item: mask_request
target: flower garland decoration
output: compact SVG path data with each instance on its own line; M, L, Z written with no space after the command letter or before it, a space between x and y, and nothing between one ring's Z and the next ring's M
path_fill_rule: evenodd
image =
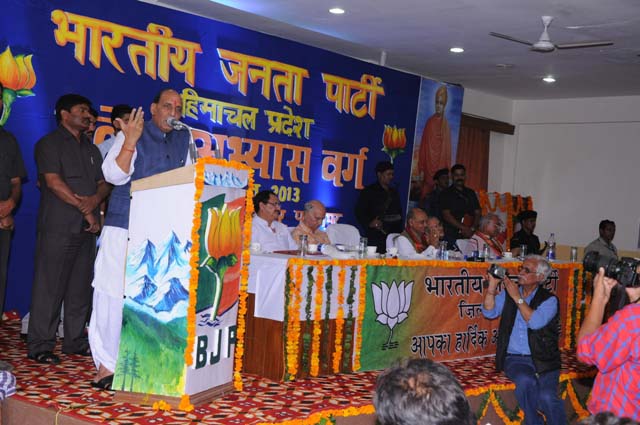
M318 267L318 276L315 287L314 306L314 319L312 335L312 345L310 373L311 376L318 376L319 372L320 362L319 358L320 346L321 325L322 315L323 285L322 287L320 276L322 267Z
M568 292L567 297L569 304L567 305L565 335L565 343L564 345L565 349L569 349L575 345L574 335L573 328L573 320L575 316L576 297L578 292L575 287L575 278L574 280L575 274L570 272L569 275L568 288L567 286Z
M284 380L286 381L290 379L289 373L290 365L289 361L290 343L289 334L291 310L291 298L290 294L292 293L291 286L292 275L293 271L291 262L288 262L285 272L285 289L284 293L285 299L284 313L283 328L283 333L285 356L284 360L285 364L285 376Z
M367 279L367 268L365 264L361 264L360 269L358 295L358 305L357 328L355 345L354 350L353 371L357 371L361 369L360 358L362 344L362 323L364 319L366 297ZM385 259L380 261L386 261Z
M194 181L195 185L194 201L195 201L191 234L192 245L190 251L189 305L187 311L187 332L186 345L184 355L184 360L187 367L193 365L193 350L195 338L196 315L195 311L199 273L199 257L200 247L199 230L201 226L201 206L200 201L204 185L204 176L205 160L201 159L195 163L195 177Z
M221 163L227 166L240 170L246 170L248 174L248 183L245 194L245 213L243 229L243 243L241 259L242 260L238 310L236 334L236 344L234 356L234 387L240 392L243 387L241 374L244 355L244 338L246 330L246 322L249 272L252 219L254 210L252 198L254 183L254 170L244 164L213 158L207 158L207 163Z
M505 425L520 425L524 419L524 412L516 405L515 410L508 410L504 402L500 396L495 392L491 392L490 397L490 401L494 408L497 414L503 421Z
M303 345L302 352L302 370L308 372L309 370L309 359L311 340L311 335L308 330L312 329L311 310L312 297L315 280L313 274L314 267L310 265L307 269L307 288L305 300L305 319L304 330L302 336L302 341Z
M573 385L573 384L569 378L565 380L566 384L566 395L568 396L572 406L577 415L579 420L581 420L589 416L590 416L590 412L586 408L580 401Z
M587 304L583 304L582 302L578 302L581 294L583 294L584 286L584 273L582 264L580 264L577 270L574 271L574 282L575 286L576 298L573 307L576 313L575 317L574 326L574 335L577 335L579 329L578 325L581 324L583 309ZM573 347L575 349L575 343Z
M354 406L343 409L331 409L318 412L312 414L306 418L302 419L296 419L279 422L262 422L257 425L317 425L323 421L327 421L331 422L331 417L346 417L375 414L375 407L371 404L357 407Z
M159 400L159 401L154 402L152 406L152 409L162 411L171 411L171 408L170 404L163 400Z
M330 356L327 356L327 350L330 349L329 343L330 329L331 298L333 291L333 281L332 276L327 279L324 285L325 294L325 310L322 329L320 347L320 354L321 370L329 370L328 360ZM318 286L322 287L323 275L323 267L318 267ZM342 267L338 267L338 277L345 268Z
M524 417L524 413L518 409L517 410L508 412L503 400L497 393L499 391L511 391L515 390L515 384L510 383L508 384L499 384L469 389L465 390L465 396L470 397L484 395L477 413L477 419L480 420L486 415L489 405L492 405L496 413L505 424L520 424ZM563 400L568 396L574 410L581 419L590 415L584 404L580 401L571 381L577 379L593 376L596 372L591 370L590 372L571 372L561 374L559 381L561 385L561 392Z
M333 373L340 373L340 362L342 358L342 351L344 324L344 290L345 284L346 270L344 267L340 269L338 276L337 301L337 306L335 324L335 335L332 367ZM352 269L352 276L354 275L353 266Z
M286 290L290 298L288 309L288 324L285 332L286 350L286 363L287 379L294 380L298 372L299 340L301 327L300 320L301 292L302 272L303 267L301 259L289 259L288 264L289 275L294 277L289 279L289 283Z
M195 407L191 404L189 396L189 395L184 394L186 395L182 395L178 408L183 411L188 412L193 411Z
M354 330L353 321L354 323L353 309L355 298L356 289L355 285L356 273L359 267L355 266L351 266L351 273L349 285L349 291L347 297L348 313L346 323L346 329L344 341L344 351L346 354L343 358L343 362L342 371L351 371L350 359L352 355L353 334Z
M505 213L506 217L506 239L510 240L513 234L513 220L520 212L526 209L533 209L533 204L532 197L524 197L520 195L514 195L508 192L501 194L493 191L494 202L492 204L490 200L490 194L485 191L479 191L477 194L483 215L489 212L495 212L499 210ZM504 201L502 204L500 200L504 195ZM514 204L514 196L515 196L515 207Z

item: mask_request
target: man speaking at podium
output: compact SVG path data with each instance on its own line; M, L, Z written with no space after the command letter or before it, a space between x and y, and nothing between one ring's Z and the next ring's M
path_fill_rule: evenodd
M152 119L144 123L144 113L141 107L133 109L128 123L120 121L121 130L103 164L103 172L106 180L115 186L111 194L100 247L95 265L93 309L89 329L89 340L94 361L98 370L92 386L110 390L118 354L124 297L124 281L129 218L131 181L168 171L185 165L190 162L188 153L190 136L188 130L179 121L182 111L182 99L174 89L163 89L154 99L150 107Z

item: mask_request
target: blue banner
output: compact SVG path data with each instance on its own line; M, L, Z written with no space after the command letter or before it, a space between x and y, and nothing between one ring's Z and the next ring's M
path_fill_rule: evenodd
M28 310L39 193L33 151L36 141L56 127L53 110L57 97L72 92L88 97L100 115L94 143L99 144L112 132L109 117L112 106L122 103L144 107L147 118L152 98L161 89L171 87L183 95L183 122L193 127L200 153L208 156L216 142L226 158L243 162L255 169L256 189L273 189L281 199L285 223L293 226L305 200L318 199L328 207L328 222L356 223L353 208L360 189L375 181L375 163L392 159L396 170L396 183L405 207L408 196L419 94L422 86L420 77L246 29L131 0L115 0L108 2L66 1L9 1L3 2L0 18L0 79L5 87L3 123L18 138L28 171L28 180L23 187L23 199L16 216L6 309ZM425 84L437 86L437 82L422 80L423 91Z

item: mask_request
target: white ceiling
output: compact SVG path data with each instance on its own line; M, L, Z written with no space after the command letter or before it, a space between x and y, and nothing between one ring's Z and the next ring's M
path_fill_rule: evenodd
M326 0L163 0L144 0L150 3L177 9L378 63L382 52L386 51L386 66L429 77L437 80L460 84L464 87L513 99L530 99L640 95L640 0ZM542 32L541 14L556 17L549 30L551 40L557 44L597 40L612 40L613 46L554 51L550 53L529 52L528 46L489 36L491 30L535 43ZM335 5L346 9L345 15L330 15L327 10ZM465 53L456 56L448 51L453 44L464 47ZM548 74L554 75L558 81L551 86L540 79ZM513 67L501 68L496 64L509 64Z

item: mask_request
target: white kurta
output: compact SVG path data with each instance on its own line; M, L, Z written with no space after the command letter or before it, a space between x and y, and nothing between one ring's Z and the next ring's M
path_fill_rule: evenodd
M260 243L260 248L262 252L271 252L281 250L295 250L299 248L291 235L287 226L277 221L273 221L269 227L268 222L257 215L254 215L252 222L252 234L251 243Z
M399 235L395 240L395 245L398 249L398 255L402 257L413 259L436 259L437 250L434 246L430 246L420 253L417 252L410 240L403 235Z

